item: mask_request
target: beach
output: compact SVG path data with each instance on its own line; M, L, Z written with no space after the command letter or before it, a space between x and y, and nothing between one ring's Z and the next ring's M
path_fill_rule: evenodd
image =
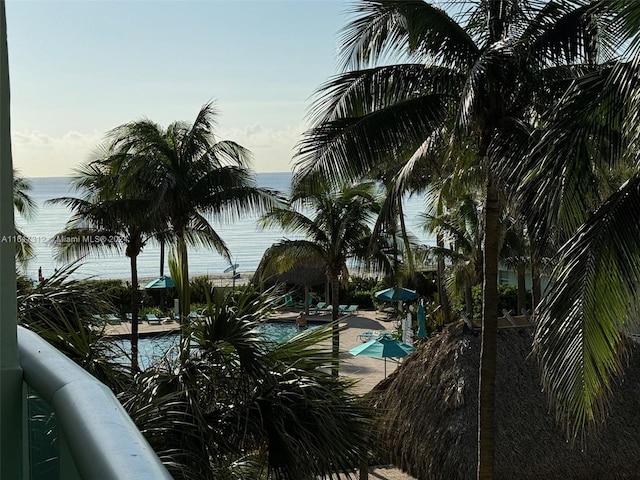
M341 317L340 323L345 326L340 335L340 350L346 354L340 365L340 374L357 379L354 391L359 394L364 394L371 390L377 383L384 379L385 371L385 360L362 356L353 356L348 353L349 350L363 343L361 335L366 332L387 331L394 329L395 322L385 321L385 317L377 311L362 310L353 315ZM370 467L368 478L378 480L416 480L402 471L389 466ZM158 325L150 325L146 322L139 324L139 334L145 335L176 330L179 326L174 320ZM125 335L130 334L130 323L124 322L120 325L107 325L106 332L110 335ZM271 318L276 321L294 322L298 312L282 312ZM312 315L307 316L309 322L328 321L329 315ZM392 360L386 360L386 370L387 376L396 369L398 364Z

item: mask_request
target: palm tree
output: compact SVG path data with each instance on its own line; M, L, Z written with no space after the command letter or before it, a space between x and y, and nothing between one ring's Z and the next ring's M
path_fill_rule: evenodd
M119 189L117 172L111 171L111 165L97 159L77 169L78 174L73 183L76 189L83 193L82 198L64 197L51 200L49 202L64 204L72 210L72 216L63 229L56 237L64 240L54 244L54 254L57 260L67 261L82 258L89 254L99 255L124 252L130 260L131 276L131 358L133 371L138 371L138 315L139 307L137 258L151 236L155 234L160 222L150 200L138 197L139 190L127 189Z
M177 253L181 261L183 279L185 279L184 300L180 306L184 328L190 311L188 258L187 249L188 244L213 248L229 261L230 255L225 243L210 223L211 219L230 221L242 214L262 211L278 202L277 192L257 187L254 176L250 170L250 153L237 143L227 140L216 141L214 134L216 111L211 102L202 107L193 124L174 122L165 129L150 120L141 120L125 124L115 128L109 134L110 139L109 150L114 154L102 160L120 173L123 190L132 189L146 192L143 198L151 198L155 210L163 215L167 226L164 237L175 239Z
M274 208L261 218L264 226L277 226L292 233L300 234L305 238L295 239L286 239L276 244L268 252L270 257L265 259L265 271L278 269L282 272L290 268L298 257L317 259L324 263L328 280L331 286L331 297L334 326L332 345L334 357L333 374L338 375L339 339L338 329L339 303L339 285L341 280L346 281L348 277L348 259L367 259L369 251L368 245L371 239L371 227L379 207L374 183L366 183L334 189L319 181L297 184L292 191L291 203L301 208Z
M13 186L13 199L15 211L26 220L33 220L37 211L37 204L28 193L32 187L31 183L27 179L23 177L14 169ZM30 238L23 234L21 230L16 228L16 244L16 260L19 265L25 267L30 259L34 257L34 253L33 244Z
M473 309L472 286L482 282L483 275L482 268L483 263L482 258L482 217L478 207L479 198L472 194L466 194L454 204L444 213L435 216L435 212L425 215L425 227L427 231L443 238L443 245L429 248L427 252L449 259L451 263L447 282L448 290L454 293L463 292L466 311L468 315L473 316ZM445 241L449 246L445 246Z
M611 18L606 15L610 3L581 1L478 0L466 2L458 14L449 14L437 6L420 0L360 0L355 9L356 17L343 31L342 41L343 65L354 70L338 76L323 86L312 112L313 126L300 144L296 175L303 177L316 172L345 181L361 176L379 162L391 158L410 158L413 154L420 156L426 143L461 145L473 138L476 163L484 172L484 263L482 357L480 374L479 429L479 478L493 478L493 416L497 329L497 272L499 248L500 186L495 164L509 146L503 139L536 123L540 112L552 105L566 89L571 80L596 64L616 55L615 29L599 28ZM599 10L590 10L589 5L599 5Z

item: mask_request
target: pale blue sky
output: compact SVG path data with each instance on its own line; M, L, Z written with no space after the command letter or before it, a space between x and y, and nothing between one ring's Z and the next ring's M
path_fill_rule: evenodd
M164 126L175 120L192 121L203 104L214 99L220 112L217 130L221 137L236 140L254 153L256 171L290 171L293 148L304 128L305 113L314 90L336 72L336 41L338 32L347 22L348 1L339 0L199 0L164 0L57 1L7 0L6 6L12 98L13 165L25 176L63 176L72 174L72 168L87 159L106 131L120 124L146 117Z

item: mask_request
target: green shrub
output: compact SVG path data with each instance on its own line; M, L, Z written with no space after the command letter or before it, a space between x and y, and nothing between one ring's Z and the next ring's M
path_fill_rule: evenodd
M212 281L206 276L199 276L194 278L190 282L190 299L191 303L197 303L206 304L208 295L210 299L213 298L214 286Z
M509 311L518 313L517 296L517 286L508 284L503 284L498 286L498 316L502 316L502 310L505 309ZM472 289L474 308L474 317L480 318L482 314L482 285L475 285ZM527 303L527 308L530 308L531 296L530 290L526 292ZM456 307L463 311L463 306L459 305Z
M370 309L374 308L373 295L371 291L354 291L348 292L341 298L341 303L346 304L354 304L358 305L362 309Z

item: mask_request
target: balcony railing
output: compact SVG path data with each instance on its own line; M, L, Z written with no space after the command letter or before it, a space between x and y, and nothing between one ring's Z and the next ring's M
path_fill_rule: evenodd
M159 480L172 478L112 392L104 385L33 332L18 326L18 351L25 382L54 413L59 438L54 442L58 451L53 457L56 466L47 468L46 478L72 479L129 480ZM44 477L36 472L43 470L32 465L26 478L36 479ZM49 457L37 460L32 452L30 456L35 462L52 461ZM44 413L40 412L40 419L49 420ZM37 404L31 403L31 408L25 409L25 413L30 410Z

